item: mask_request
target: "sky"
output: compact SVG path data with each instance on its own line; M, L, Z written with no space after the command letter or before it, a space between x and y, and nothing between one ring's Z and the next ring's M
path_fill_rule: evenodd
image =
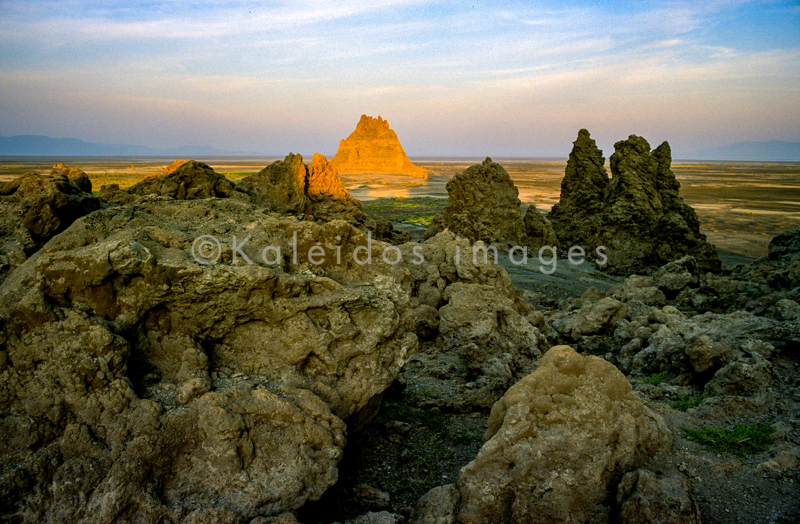
M409 156L567 156L579 129L587 128L608 157L615 142L634 134L644 136L654 148L666 139L672 146L673 156L741 141L800 141L800 1L676 1L444 2L419 0L263 2L9 1L0 0L0 136L35 134L105 143L128 143L160 148L207 144L224 150L253 152L266 155L321 152L330 158L364 114L386 118Z

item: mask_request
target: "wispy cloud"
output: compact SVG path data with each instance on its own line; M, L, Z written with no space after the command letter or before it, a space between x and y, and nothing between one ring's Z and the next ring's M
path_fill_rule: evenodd
M151 118L170 126L157 111L208 124L197 113L212 108L216 118L233 118L243 130L262 129L256 119L292 121L299 140L324 124L312 121L314 112L347 121L367 110L400 115L400 121L428 121L435 114L437 128L450 122L457 131L469 122L509 121L508 137L529 128L521 118L534 117L555 129L561 116L567 128L591 111L598 122L623 126L637 112L658 126L680 114L686 127L705 125L711 116L701 101L734 100L749 107L735 112L756 119L754 107L779 101L783 108L800 105L800 11L794 2L774 0L692 2L677 0L657 6L645 3L586 1L566 4L553 2L481 4L415 0L338 2L309 0L301 2L139 2L72 1L0 2L0 93L0 133L48 132L42 107L78 120L77 111L90 112L94 120ZM775 129L789 129L792 117L800 130L800 118L784 110ZM139 113L114 108L127 102L140 109ZM151 129L144 121L121 129ZM692 107L693 115L679 107Z

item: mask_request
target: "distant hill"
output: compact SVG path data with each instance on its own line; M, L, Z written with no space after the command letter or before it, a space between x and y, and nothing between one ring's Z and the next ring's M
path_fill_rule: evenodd
M774 141L758 142L746 141L703 150L685 155L687 159L706 160L729 160L752 161L800 161L800 142Z
M165 156L179 157L233 155L242 153L220 150L208 145L198 146L186 146L162 149L130 144L107 144L87 142L73 138L66 138L58 139L40 135L19 135L7 137L0 137L0 155L21 156Z

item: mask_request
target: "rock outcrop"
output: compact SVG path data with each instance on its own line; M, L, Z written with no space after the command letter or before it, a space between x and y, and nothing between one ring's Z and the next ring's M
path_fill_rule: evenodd
M182 162L172 171L167 170L167 175L151 176L146 178L128 189L129 194L167 196L175 199L184 200L199 199L215 197L225 198L232 196L234 189L234 185L223 176L215 172L211 167L204 163L192 160Z
M652 472L645 469L641 469L637 471L626 473L623 477L617 491L618 516L619 522L623 524L648 524L652 523L667 524L701 524L702 520L696 504L690 497L686 477L681 474L675 474L661 478Z
M353 133L346 139L341 140L336 154L330 162L341 174L405 174L420 178L427 178L427 170L413 164L404 151L395 132L389 128L389 123L380 117L376 119L363 114Z
M0 283L12 271L21 264L52 237L64 230L76 219L101 207L101 200L91 194L91 183L85 173L78 169L63 169L61 173L49 176L27 173L9 182L0 183Z
M457 483L457 494L451 489L442 489L422 500L424 506L443 515L457 514L455 522L464 523L583 522L607 519L611 508L603 506L613 488L613 474L637 469L651 454L671 448L672 436L663 419L648 409L634 395L626 378L611 364L599 358L581 356L567 346L555 346L542 357L538 369L510 388L503 398L493 407L485 437L486 442L476 458L461 470ZM414 522L440 522L421 511L416 511Z
M277 161L256 174L245 178L237 184L237 190L249 195L254 203L266 210L283 214L308 215L326 221L341 219L348 221L365 231L370 230L376 239L399 244L410 241L410 233L397 230L387 221L364 213L360 202L352 197L342 184L335 167L321 154L314 154L311 167L304 165L302 155L290 153L283 161Z
M515 246L528 246L536 248L543 246L558 246L558 241L549 220L539 213L534 205L529 206L524 218L521 213L521 203L518 197L519 192L505 169L487 157L481 164L477 164L454 176L446 185L449 197L443 216L434 222L426 232L426 238L430 238L440 231L446 228L457 234L474 242L479 240L489 244L505 244Z
M92 185L91 181L86 173L80 169L76 168L65 168L61 162L61 169L53 169L50 173L51 176L66 176L70 183L82 191L88 193L92 193Z
M187 160L176 160L171 164L163 168L162 176L168 175L174 172L187 162Z
M604 158L587 131L582 128L571 152L562 184L560 201L553 208L548 216L561 243L582 246L590 253L603 246L608 259L605 269L615 274L647 273L669 262L691 254L703 271L717 271L722 267L715 249L700 232L698 218L693 209L684 203L678 192L680 186L671 170L671 155L669 144L665 142L651 152L649 143L643 138L634 135L615 144L615 151L610 160L612 177L609 179L603 167Z
M351 261L326 276L307 261L308 246L319 242L330 253L337 244L348 252L367 242L364 234L346 222L315 223L267 215L256 206L236 199L178 200L145 198L128 206L105 208L80 219L11 274L0 289L1 405L3 437L0 514L20 521L91 520L99 522L176 520L192 510L208 517L226 512L239 519L282 514L318 497L335 482L348 424L370 419L380 396L417 345L408 295L391 276L365 280L346 268L362 268ZM214 258L214 242L202 247L195 238L212 232L220 241L223 264L203 265L197 261ZM231 236L252 237L241 251L231 248ZM302 259L292 262L291 242L296 232ZM281 247L282 256L263 249L267 246Z
M310 214L312 210L310 202L306 194L308 182L308 173L302 155L290 153L284 160L274 162L256 174L247 177L238 182L237 189L250 195L255 203L266 210L284 214Z

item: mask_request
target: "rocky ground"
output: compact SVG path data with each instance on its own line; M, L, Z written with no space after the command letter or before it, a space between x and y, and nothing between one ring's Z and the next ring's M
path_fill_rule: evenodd
M720 255L727 268L707 272L691 253L634 275L611 275L588 262L576 265L561 257L549 276L550 261L515 265L501 248L499 264L455 256L481 244L482 238L457 238L448 228L421 243L426 218L451 211L475 234L495 234L491 211L475 214L428 197L360 204L350 196L357 191L319 155L307 166L299 155L292 155L234 183L203 163L189 162L126 189L107 184L97 195L82 172L58 169L50 175L30 174L0 186L0 350L0 433L6 446L0 453L0 514L4 521L308 523L682 522L795 522L800 520L800 305L800 230L775 236L765 257L734 267L735 256ZM536 243L511 185L501 199L514 242ZM201 233L223 238L219 263L204 265L193 250ZM309 249L316 246L327 255L361 249L373 262L312 262ZM485 163L476 172L486 186L512 183L496 166ZM282 250L270 263L264 245ZM653 168L665 172L662 147ZM250 239L237 250L231 235ZM401 263L382 258L394 249ZM414 253L424 254L425 264L412 263Z

